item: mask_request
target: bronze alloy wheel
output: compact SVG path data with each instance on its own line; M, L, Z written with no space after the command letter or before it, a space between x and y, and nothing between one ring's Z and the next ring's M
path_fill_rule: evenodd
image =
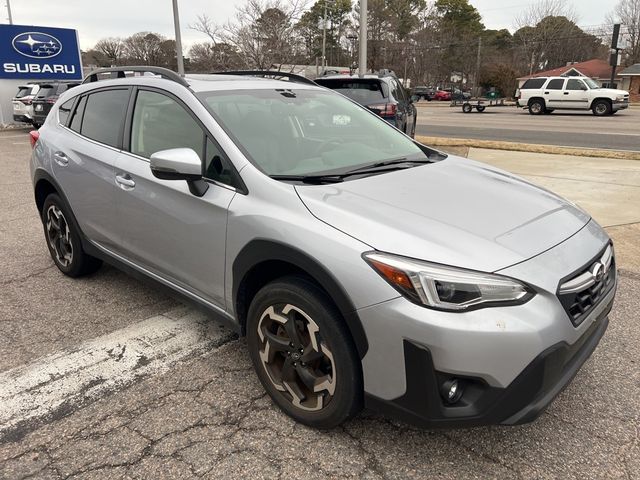
M47 239L55 257L54 260L62 267L67 267L73 262L73 241L68 223L62 211L55 204L51 204L46 211L45 224Z
M326 407L333 399L336 383L336 372L333 354L323 340L317 323L301 309L291 304L271 305L263 311L258 322L257 331L261 344L259 355L268 378L276 389L294 406L307 411L317 411Z

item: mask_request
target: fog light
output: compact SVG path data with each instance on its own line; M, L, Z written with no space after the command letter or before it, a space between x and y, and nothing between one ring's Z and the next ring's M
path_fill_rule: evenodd
M451 379L444 382L441 388L441 394L443 398L447 404L453 404L459 401L462 396L463 392L463 385L456 379Z

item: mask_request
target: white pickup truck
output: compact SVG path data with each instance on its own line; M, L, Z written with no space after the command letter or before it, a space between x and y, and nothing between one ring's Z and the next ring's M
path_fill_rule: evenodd
M516 93L517 105L528 110L531 115L548 114L557 109L592 110L594 115L601 116L614 114L619 110L629 108L629 92L622 90L602 88L593 80L587 77L564 77L536 77L528 79Z

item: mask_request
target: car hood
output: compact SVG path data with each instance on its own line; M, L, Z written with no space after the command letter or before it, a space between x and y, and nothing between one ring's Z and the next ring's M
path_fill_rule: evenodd
M578 208L554 194L507 173L483 164L451 156L443 161L336 184L295 186L296 191L311 213L320 220L378 250L439 263L490 272L496 271L528 259L566 240L589 222L590 217Z
M602 88L600 88L596 90L600 93L601 93L609 95L629 95L629 93L630 92L618 89Z

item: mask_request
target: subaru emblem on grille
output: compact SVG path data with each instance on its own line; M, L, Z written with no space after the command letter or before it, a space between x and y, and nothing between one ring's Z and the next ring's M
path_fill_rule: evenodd
M600 282L604 276L605 272L604 265L600 262L596 262L593 266L591 272L591 273L596 281L596 282Z

